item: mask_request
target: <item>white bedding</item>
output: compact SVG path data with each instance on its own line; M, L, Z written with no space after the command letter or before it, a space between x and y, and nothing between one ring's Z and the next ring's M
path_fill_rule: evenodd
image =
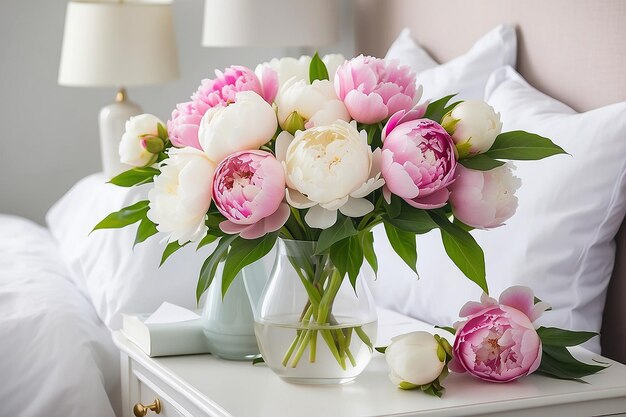
M110 332L100 321L89 302L72 283L64 266L59 259L55 242L46 229L20 217L0 215L0 416L29 417L55 416L64 417L91 415L114 417L119 408L119 355L111 340Z

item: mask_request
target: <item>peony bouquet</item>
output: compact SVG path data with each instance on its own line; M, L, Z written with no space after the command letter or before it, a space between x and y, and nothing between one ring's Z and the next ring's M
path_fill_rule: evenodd
M161 231L168 243L161 262L187 243L202 246L212 243L216 246L201 268L197 291L198 299L213 281L219 263L223 263L222 294L243 268L267 255L278 240L310 242L308 256L290 258L309 297L299 316L300 326L284 356L283 365L296 367L305 348L310 346L310 361L314 363L318 333L342 369L354 365L349 343L353 333L371 348L369 338L360 326L337 329L333 308L338 289L346 278L354 286L365 261L377 272L378 267L371 229L382 223L392 248L415 271L417 258L416 235L439 228L447 254L467 277L487 292L483 252L469 231L500 226L513 215L518 204L514 193L520 184L507 160L534 160L565 152L547 138L521 131L502 133L499 114L482 101L452 101L453 96L420 103L421 90L411 69L397 62L362 55L346 61L341 55L275 59L258 66L255 70L235 65L202 82L189 101L177 105L167 125L150 114L130 118L120 145L121 160L136 167L113 178L110 183L125 187L153 183L147 199L108 215L94 229L125 227L138 222L136 244Z

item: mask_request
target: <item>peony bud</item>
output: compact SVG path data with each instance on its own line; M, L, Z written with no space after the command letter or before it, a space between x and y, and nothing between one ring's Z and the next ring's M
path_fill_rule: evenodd
M149 114L144 114L132 117L125 123L125 131L120 142L119 148L120 162L137 167L148 166L156 162L158 153L162 151L164 147L162 140L158 136L158 125L163 123L156 116ZM160 142L160 147L156 142Z
M161 138L149 135L142 139L141 144L147 151L153 154L157 154L164 150L165 144Z
M502 125L499 114L495 112L493 108L483 101L475 100L469 100L458 104L442 118L442 126L451 136L456 145L460 158L461 158L485 152L490 149L498 135L501 131Z
M296 131L300 130L301 131L306 130L304 125L305 121L303 117L299 115L295 110L286 119L283 124L284 130L294 135Z
M446 364L449 358L447 352L451 351L449 343L442 338L423 331L417 331L392 338L391 344L386 348L385 357L390 369L389 379L401 389L412 389L438 381L436 385L446 374Z

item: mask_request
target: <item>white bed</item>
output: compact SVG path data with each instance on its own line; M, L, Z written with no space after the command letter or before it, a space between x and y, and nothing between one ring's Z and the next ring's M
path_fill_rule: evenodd
M56 243L47 229L19 217L0 215L0 376L2 380L0 391L0 415L29 417L56 416L62 417L81 416L91 413L104 417L113 417L119 409L119 366L118 353L112 342L109 331L97 316L90 302L75 286L59 256Z

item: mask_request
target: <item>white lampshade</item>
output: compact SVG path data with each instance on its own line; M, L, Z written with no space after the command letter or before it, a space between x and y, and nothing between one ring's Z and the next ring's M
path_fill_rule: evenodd
M67 10L58 82L62 85L71 86L129 86L161 83L177 78L179 74L178 59L170 4L150 2L117 2L69 1Z
M205 0L203 39L202 46L221 47L252 46L277 47L320 46L338 42L338 0Z

